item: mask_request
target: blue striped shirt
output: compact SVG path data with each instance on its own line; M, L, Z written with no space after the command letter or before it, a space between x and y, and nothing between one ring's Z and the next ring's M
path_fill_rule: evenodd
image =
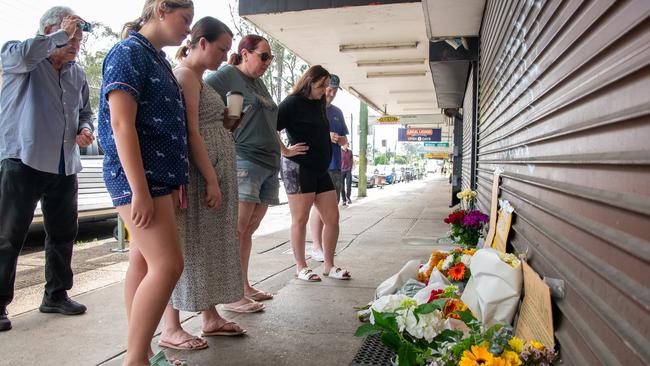
M3 85L0 94L0 160L11 158L19 159L25 164L39 171L58 174L62 155L65 175L71 175L81 171L79 148L76 142L76 136L83 127L93 130L92 120L93 114L89 101L89 91L85 74L82 68L73 62L65 64L61 70L57 71L47 57L58 47L68 43L69 38L66 32L61 30L48 35L40 35L22 42L11 41L4 44L1 51L3 78Z

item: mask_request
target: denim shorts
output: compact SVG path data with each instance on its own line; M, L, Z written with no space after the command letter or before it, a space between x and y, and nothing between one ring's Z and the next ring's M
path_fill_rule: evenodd
M245 202L262 203L274 205L279 204L279 189L278 170L267 168L247 160L240 158L238 155L236 160L237 168L237 175L239 198L239 202Z

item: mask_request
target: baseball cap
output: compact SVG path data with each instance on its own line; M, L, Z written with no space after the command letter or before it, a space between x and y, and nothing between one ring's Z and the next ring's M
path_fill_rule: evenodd
M330 80L329 87L332 88L339 88L340 90L340 79L337 75L333 74L330 74Z

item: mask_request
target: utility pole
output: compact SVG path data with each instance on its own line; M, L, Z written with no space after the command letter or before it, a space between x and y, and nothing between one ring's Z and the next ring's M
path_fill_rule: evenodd
M367 146L368 124L368 107L366 103L360 100L360 106L359 121L360 125L359 132L359 166L358 189L358 197L367 197L367 177L366 173L367 165Z

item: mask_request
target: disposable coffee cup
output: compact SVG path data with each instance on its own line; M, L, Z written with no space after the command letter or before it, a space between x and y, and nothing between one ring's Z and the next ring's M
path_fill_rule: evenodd
M226 94L227 100L228 116L233 119L240 118L242 110L243 102L244 98L242 93L237 91L231 91Z

